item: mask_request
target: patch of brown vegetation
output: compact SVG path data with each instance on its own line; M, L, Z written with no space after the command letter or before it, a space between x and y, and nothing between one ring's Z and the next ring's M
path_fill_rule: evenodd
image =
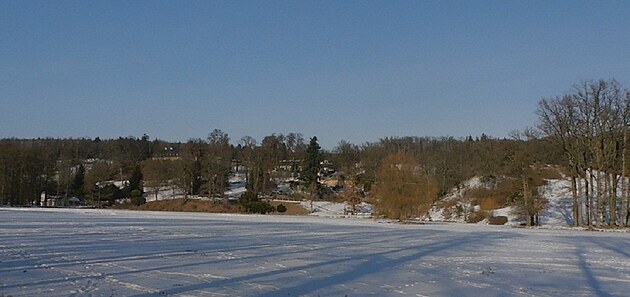
M438 203L438 207L443 209L443 215L446 220L449 220L460 215L458 212L458 210L457 206L459 202L458 200L453 199L446 201L442 201Z
M475 212L470 214L467 221L469 223L477 223L482 221L485 219L492 217L492 216L491 212L480 210L481 211Z
M505 216L493 216L488 218L488 223L491 225L503 225L507 223L508 222L508 218Z
M276 209L278 205L283 204L287 209L287 211L283 213L275 212L272 214L287 215L308 215L309 211L303 207L298 203L285 202L275 201L271 201L270 204Z
M132 209L138 210L161 211L199 212L226 213L241 213L243 210L240 204L197 200L195 199L174 199L170 200L153 201L143 204L144 205L129 207Z
M480 206L481 210L492 210L504 207L510 204L520 194L519 180L515 179L506 178L497 183L495 187L491 189L487 188L482 188L472 189L466 192L466 196L471 199L471 204Z
M502 207L503 206L499 205L496 198L483 198L479 200L479 205L480 209L485 211L498 209Z

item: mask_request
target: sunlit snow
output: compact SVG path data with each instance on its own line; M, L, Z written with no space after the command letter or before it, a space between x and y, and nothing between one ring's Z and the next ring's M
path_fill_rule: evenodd
M626 296L630 290L630 237L628 233L527 229L497 226L449 224L404 225L378 221L312 217L266 216L70 209L28 209L2 208L0 212L0 296Z

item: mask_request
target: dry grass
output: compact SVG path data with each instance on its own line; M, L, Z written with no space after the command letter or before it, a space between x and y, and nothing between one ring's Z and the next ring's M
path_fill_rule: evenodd
M130 209L156 211L170 211L193 212L231 213L240 213L243 211L242 207L238 204L216 202L191 199L174 199L170 200L165 200L149 202L140 206L131 207Z
M492 210L504 207L506 206L518 196L520 192L519 184L519 180L513 179L505 179L500 181L494 189L480 188L467 191L465 195L470 199L472 205L479 205L482 210Z
M275 212L274 213L274 214L285 215L308 215L309 211L303 207L298 203L284 202L273 201L269 203L274 207L276 207L280 204L283 204L287 209L287 211L283 213Z
M479 205L480 209L485 211L498 209L503 207L498 203L496 198L483 198L479 200Z

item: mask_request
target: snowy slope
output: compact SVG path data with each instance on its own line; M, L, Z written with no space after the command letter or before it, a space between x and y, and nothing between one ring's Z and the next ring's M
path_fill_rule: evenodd
M465 195L466 191L484 186L479 177L474 177L464 183L461 187L453 189L443 197L430 209L428 213L423 219L426 220L442 222L448 222L465 223L465 213L459 213L455 210L459 207L465 211L471 211L472 209L469 199Z
M626 296L630 289L630 255L624 247L628 244L628 234L512 228L503 226L447 224L404 225L368 220L354 220L314 217L259 216L74 209L6 209L0 209L0 296L323 296Z
M542 225L553 226L573 226L572 211L572 202L570 188L570 179L560 179L558 180L549 180L547 184L540 189L542 195L549 200L549 206L543 213L541 219Z
M571 216L571 205L570 181L566 178L561 179L554 179L548 180L546 185L541 187L539 190L542 196L548 199L549 204L546 210L542 213L541 222L542 226L552 227L571 226L573 223ZM424 219L428 221L429 217L432 221L464 223L465 219L463 215L457 217L455 209L458 206L466 210L476 210L471 205L465 194L467 190L478 188L483 186L479 178L475 177L466 182L463 186L458 189L454 189L435 204ZM521 223L520 219L514 215L512 207L498 209L493 211L493 216L504 216L508 217L508 224L512 225L516 225ZM483 220L482 224L487 223Z

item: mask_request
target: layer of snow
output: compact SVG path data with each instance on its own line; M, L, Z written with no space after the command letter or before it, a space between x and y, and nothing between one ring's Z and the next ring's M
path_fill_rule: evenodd
M240 173L231 174L229 178L229 188L224 194L230 199L239 199L246 191L246 177L245 173L238 172Z
M548 180L547 184L540 189L541 195L549 200L549 204L546 210L542 213L541 220L542 225L561 226L573 226L572 209L572 201L570 189L571 185L569 179L560 179L558 180Z
M327 201L315 201L305 200L299 203L302 207L310 211L312 216L329 217L348 217L348 211L353 209L348 203L331 202ZM355 214L350 216L369 217L372 213L372 205L364 202L360 202L354 209Z
M0 295L5 296L400 296L626 296L630 289L630 254L627 249L628 234L616 233L521 229L508 227L450 224L402 225L370 220L354 220L311 217L261 216L67 209L4 209L0 212Z

